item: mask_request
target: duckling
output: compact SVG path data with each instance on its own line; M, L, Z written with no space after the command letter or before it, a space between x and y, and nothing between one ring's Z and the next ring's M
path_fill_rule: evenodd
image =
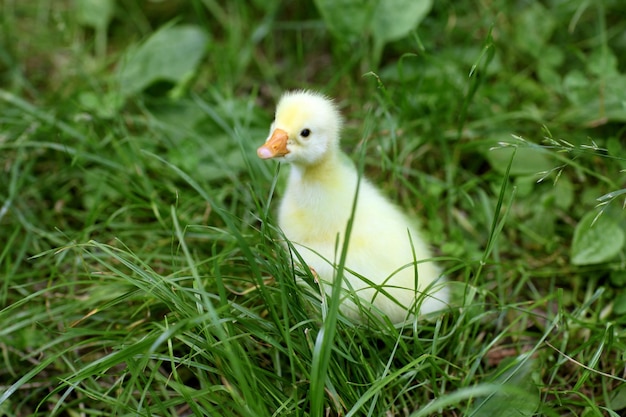
M340 149L341 114L332 100L316 92L301 90L285 93L279 100L269 136L256 153L262 159L274 159L291 165L285 192L278 211L278 223L285 236L289 240L329 293L336 273L336 262L339 258L347 223L351 215L358 181L360 182L352 229L349 238L342 287L346 294L340 307L343 314L355 322L361 322L365 318L363 308L378 316L386 315L392 323L400 323L411 318L414 311L425 314L444 309L447 305L449 295L439 268L431 259L431 252L416 227L398 207L392 203L366 178L360 178L356 167Z

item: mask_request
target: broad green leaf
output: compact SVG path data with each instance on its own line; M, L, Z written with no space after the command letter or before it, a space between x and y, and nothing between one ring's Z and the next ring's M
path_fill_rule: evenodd
M315 0L315 4L329 31L339 38L348 38L363 35L368 28L373 10L373 2L366 0Z
M432 0L380 0L371 23L371 30L374 42L373 53L373 59L374 65L378 65L385 44L391 41L397 40L405 36L419 24L431 9L432 5Z
M505 173L512 154L515 150L515 156L510 171L510 175L514 176L519 175L532 175L542 173L555 167L552 160L543 149L535 147L518 147L516 150L512 147L503 147L490 150L487 154L487 159L494 170L501 173Z
M537 58L544 60L546 56L545 49L557 23L552 14L548 13L548 10L538 2L532 2L517 15L513 27L515 31L515 44L522 50Z
M619 74L617 57L615 55L609 48L599 48L599 49L591 53L586 62L589 72L600 77L604 77L608 75Z
M373 19L371 24L372 32L376 42L385 43L403 38L416 28L420 22L424 19L431 9L433 4L433 0L380 0L373 16Z
M474 417L515 417L534 416L541 402L540 393L532 378L532 373L534 369L534 361L523 356L511 362L504 362L499 366L500 370L500 374L493 382L503 387L502 392L495 392L479 401L475 404L469 416Z
M612 391L610 398L610 407L615 411L623 410L626 409L626 384L622 384Z
M327 27L334 35L343 40L370 35L373 37L374 44L373 53L374 61L378 62L384 46L388 42L400 39L405 36L419 24L432 8L433 0L380 0L376 1L356 0L315 0L315 4Z
M168 26L155 33L145 42L127 56L120 69L120 88L123 95L128 96L141 91L157 81L168 81L179 85L189 80L197 70L198 66L206 51L208 36L204 30L199 27L191 25L182 25L180 26Z
M618 316L623 316L626 312L626 291L622 290L618 292L618 293L614 300L613 309L614 314ZM626 401L626 398L623 399Z
M626 158L623 156L626 155L626 144L624 143L622 138L612 137L607 140L606 147L610 156L616 157L615 161L620 165L622 169L626 170ZM626 193L626 188L624 190Z
M123 105L123 99L116 91L99 94L92 91L85 91L78 94L78 101L83 109L102 118L111 119L118 115L119 110Z
M617 255L624 245L625 237L623 229L620 226L619 222L612 218L609 212L604 213L598 217L598 213L594 210L586 214L580 221L576 227L574 234L571 251L571 263L575 265L583 265L596 264L608 261Z
M562 82L562 89L570 105L562 114L563 120L571 120L579 124L596 123L601 123L605 121L622 122L626 121L626 75L618 72L617 65L617 59L614 53L607 49L590 55L587 60L587 73L575 68L565 75Z
M611 271L610 276L610 281L612 285L618 287L622 287L626 286L626 270L620 269L619 270L615 270ZM626 293L624 295L626 298Z
M75 0L76 16L77 19L80 24L98 29L105 29L109 24L114 14L115 4L114 0Z
M567 98L573 103L579 105L592 98L588 96L588 86L593 82L583 72L577 69L575 69L566 74L563 80L563 90Z
M574 202L574 187L571 181L568 177L562 176L554 185L554 191L555 202L556 206L564 210L568 210Z

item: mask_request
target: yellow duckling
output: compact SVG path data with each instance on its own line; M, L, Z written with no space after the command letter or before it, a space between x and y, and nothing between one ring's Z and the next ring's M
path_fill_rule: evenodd
M297 91L284 94L278 104L268 139L256 152L261 159L273 159L291 164L288 182L279 210L279 226L305 261L316 273L328 293L336 274L334 262L339 259L348 220L351 215L358 178L357 169L339 147L342 118L337 108L330 99L320 94L308 91ZM447 305L448 291L443 285L444 279L435 263L419 261L431 258L431 253L415 227L401 211L384 197L367 179L361 180L345 266L343 287L348 296L342 300L341 311L356 322L363 318L353 298L355 293L359 298L360 308L371 309L375 315L385 314L393 323L403 322L416 310L423 314L443 309ZM416 277L414 264L417 259L417 272Z

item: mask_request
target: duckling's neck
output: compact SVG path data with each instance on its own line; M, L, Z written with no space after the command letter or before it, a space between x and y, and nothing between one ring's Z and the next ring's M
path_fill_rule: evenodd
M304 165L292 164L287 185L279 213L279 224L289 238L294 241L304 245L309 245L315 242L326 242L331 235L331 240L345 229L346 222L350 215L358 177L356 171L345 155L338 151L326 156L318 163Z
M290 178L289 182L294 183L305 183L311 185L325 185L335 184L346 177L345 156L338 149L330 152L314 164L302 164L294 163L291 167Z

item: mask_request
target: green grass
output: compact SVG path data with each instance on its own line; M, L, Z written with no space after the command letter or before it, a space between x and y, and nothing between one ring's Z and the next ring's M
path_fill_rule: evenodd
M626 411L626 292L624 191L626 163L626 22L622 2L437 2L418 28L378 51L380 39L370 33L353 37L329 32L314 4L231 1L116 2L112 13L77 14L77 2L44 0L25 2L2 0L0 31L0 277L0 416L178 416L191 415L280 416L285 415L396 416L618 416ZM312 87L336 98L346 117L343 146L385 192L421 223L458 295L455 307L445 314L399 329L379 319L370 326L354 326L338 314L332 297L323 321L311 290L294 284L296 275L311 283L281 246L275 211L287 168L257 159L255 149L266 137L275 102L283 90ZM140 43L161 28L166 42L156 49L189 57L150 67ZM172 23L192 28L185 36L165 30Z

